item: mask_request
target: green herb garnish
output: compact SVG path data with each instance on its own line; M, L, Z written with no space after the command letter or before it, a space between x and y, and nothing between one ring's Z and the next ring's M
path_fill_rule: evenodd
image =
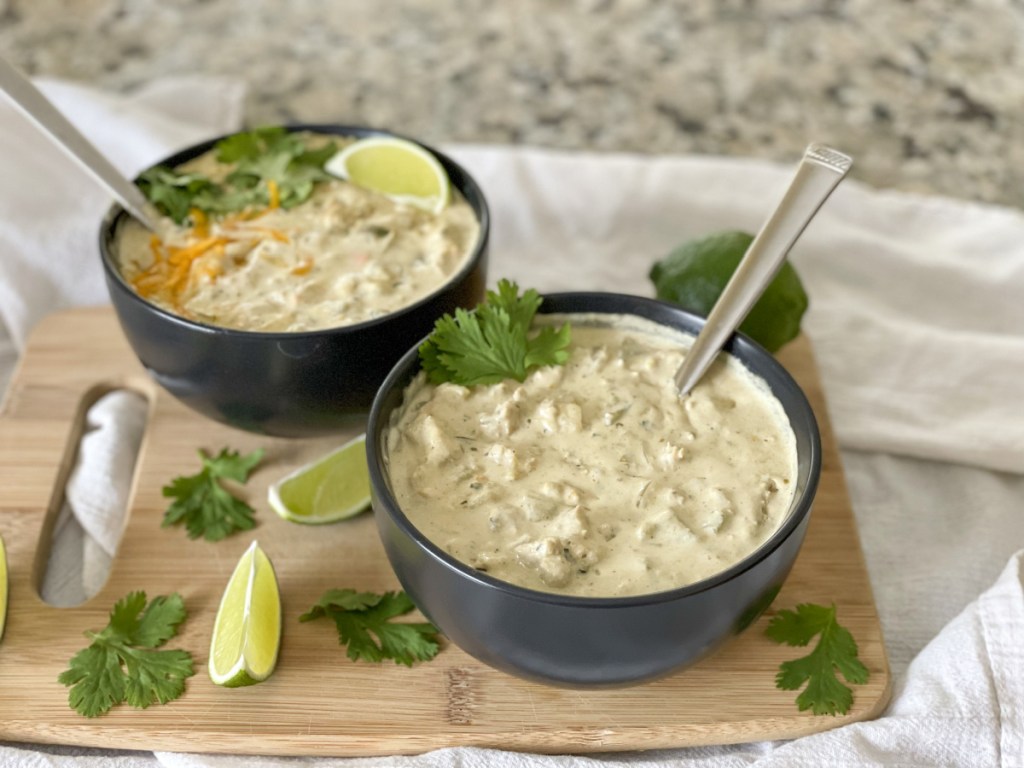
M649 275L655 287L657 298L675 303L698 315L707 317L753 240L750 234L731 230L686 242L653 266ZM738 329L747 334L771 352L775 352L798 335L802 317L808 306L808 297L794 268L786 261Z
M204 468L195 475L178 477L162 488L163 496L176 499L165 513L162 528L184 522L190 539L202 537L209 541L218 541L239 530L249 530L255 526L254 511L251 506L229 493L218 481L222 478L244 483L263 455L262 448L245 456L225 448L214 458L199 450Z
M280 207L291 208L309 198L316 182L332 178L323 168L325 163L338 151L333 141L317 149L308 149L299 135L291 133L280 127L267 127L225 138L215 146L218 160L223 163L234 164L235 168L227 178L228 184L238 191L253 191L265 197L267 180L275 182L280 196Z
M773 641L793 646L806 646L816 634L820 636L817 644L808 656L782 663L776 678L777 687L784 690L797 690L807 682L807 686L797 699L799 711L810 709L817 715L847 714L852 703L852 690L840 682L836 674L837 669L849 683L865 684L869 677L869 669L858 659L858 647L850 632L837 623L835 605L799 604L794 611L781 609L767 626L766 633Z
M497 383L506 379L523 381L530 370L539 366L564 364L569 357L570 328L567 322L561 328L545 327L531 334L530 325L543 300L536 290L527 290L520 298L518 284L503 279L498 285L497 293L488 290L485 301L472 311L457 309L454 317L447 314L437 320L433 332L418 349L423 368L432 383L451 382L465 386Z
M382 594L360 592L350 589L333 589L327 591L309 611L298 618L302 623L326 616L335 622L339 636L339 643L347 646L347 656L354 661L361 660L376 662L391 659L400 664L410 666L416 661L428 661L438 654L437 628L427 622L419 623L392 622L394 618L411 612L416 606L404 592L389 592Z
M241 211L251 207L267 207L271 201L270 181L276 186L279 205L283 208L291 208L309 198L316 183L332 178L324 169L325 164L338 150L332 141L317 149L309 149L300 136L274 125L227 137L216 144L214 150L218 161L233 166L223 183L217 183L200 174L182 172L162 166L151 168L140 175L138 185L155 206L178 224L184 224L192 208L214 215Z
M188 218L190 210L195 207L205 210L211 210L215 200L221 195L221 191L211 180L199 174L183 173L161 166L157 166L144 171L139 177L138 186L157 209L180 225Z
M176 634L177 626L187 617L183 601L179 594L155 597L148 605L145 592L131 592L114 605L106 628L98 633L86 632L92 643L69 660L69 668L58 676L58 682L69 687L69 704L78 713L90 718L105 714L112 706L125 702L136 708L145 708L156 702L163 704L180 697L185 688L185 679L194 674L192 656L185 650L155 650Z

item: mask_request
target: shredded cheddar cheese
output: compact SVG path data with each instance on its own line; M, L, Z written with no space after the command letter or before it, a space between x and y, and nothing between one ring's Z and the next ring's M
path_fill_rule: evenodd
M209 233L209 223L207 215L200 209L193 207L190 211L190 217L193 224L193 228L194 232L197 237L207 237Z
M129 283L143 298L159 298L181 312L183 300L193 288L197 277L213 281L223 273L222 261L226 255L226 245L234 243L242 243L246 253L251 250L262 240L267 238L286 243L291 241L288 235L279 229L264 227L239 227L243 223L251 220L267 211L247 211L227 217L219 223L222 234L210 236L210 222L206 214L198 209L193 209L190 214L192 225L186 236L187 246L170 246L154 233L150 238L151 264L136 275ZM293 274L305 274L313 267L310 261L299 264ZM271 204L275 203L276 184L268 182L271 193ZM244 259L244 255L234 254L234 260Z

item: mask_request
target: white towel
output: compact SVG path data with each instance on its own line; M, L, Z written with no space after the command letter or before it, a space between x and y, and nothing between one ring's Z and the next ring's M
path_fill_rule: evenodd
M41 597L52 606L76 606L99 592L106 580L122 534L132 477L146 422L147 402L140 394L127 390L116 390L101 397L89 410L74 467L68 479L62 509L55 523L48 563L41 587Z
M119 765L228 766L603 766L1024 765L1024 605L1019 548L1024 544L1024 425L1016 400L1024 362L1024 218L1016 211L941 199L880 192L847 180L806 233L792 255L813 301L804 326L815 344L897 680L894 702L882 718L791 742L581 758L455 748L416 757L359 760L265 759L194 755L117 755ZM652 158L459 145L448 149L479 179L493 208L492 282L504 275L544 290L595 289L652 294L646 275L652 261L688 237L728 227L756 230L790 178L791 167L726 158ZM11 192L28 193L36 176L0 177L0 292L0 317L20 347L27 329L46 311L71 304L104 301L94 242L95 218L107 204L81 195L66 196L48 210L45 227L25 215L6 216ZM109 754L84 758L56 748L0 747L2 765L112 764ZM150 103L126 98L119 135L125 141L154 124ZM61 105L75 117L91 115L113 98L76 89L76 99ZM75 173L71 165L41 144L30 167L64 168L59 175ZM187 100L189 120L198 123L209 103ZM4 136L14 118L0 111ZM154 158L139 154L135 169ZM8 304L10 294L32 298ZM103 124L92 137L102 145Z

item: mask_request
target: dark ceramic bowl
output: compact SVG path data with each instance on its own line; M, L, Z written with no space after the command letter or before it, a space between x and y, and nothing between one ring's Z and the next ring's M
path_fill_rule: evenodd
M417 350L410 350L387 377L373 405L366 437L374 512L384 547L400 582L425 615L456 645L486 664L520 677L551 684L579 687L625 685L656 678L691 665L749 626L771 603L787 575L803 541L821 469L820 439L815 417L801 389L768 352L745 337L735 335L725 348L765 381L784 408L796 437L798 468L795 497L787 520L759 549L725 571L690 586L654 594L616 598L583 598L535 591L500 581L454 559L418 531L402 511L391 490L383 441L393 413L402 403L403 391L419 369ZM704 321L678 308L650 299L603 293L570 293L545 296L541 312L633 314L696 335Z
M138 358L158 383L187 405L209 417L249 431L284 436L308 436L328 434L365 419L379 385L405 350L431 331L436 318L459 307L472 307L482 299L485 287L490 219L487 203L478 184L459 164L427 146L443 165L453 185L470 204L480 223L480 238L465 265L441 289L411 305L371 321L324 330L290 333L252 332L213 326L188 320L160 308L139 296L120 274L115 251L118 228L128 216L119 205L111 208L100 227L100 250L109 292L123 331ZM357 137L396 134L360 127L337 125L294 125L288 129ZM188 148L161 162L173 168L209 150L222 136Z

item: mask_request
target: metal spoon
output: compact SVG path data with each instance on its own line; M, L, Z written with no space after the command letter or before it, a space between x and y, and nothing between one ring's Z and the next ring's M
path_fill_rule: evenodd
M133 218L151 231L157 232L159 215L155 212L139 189L119 172L54 106L30 81L4 59L0 58L0 88L19 109L55 143L111 193Z
M681 396L685 396L701 378L727 339L741 323L773 278L793 245L826 200L852 166L852 158L822 144L810 144L807 149L783 198L755 238L712 309L705 324L675 375L675 381Z

